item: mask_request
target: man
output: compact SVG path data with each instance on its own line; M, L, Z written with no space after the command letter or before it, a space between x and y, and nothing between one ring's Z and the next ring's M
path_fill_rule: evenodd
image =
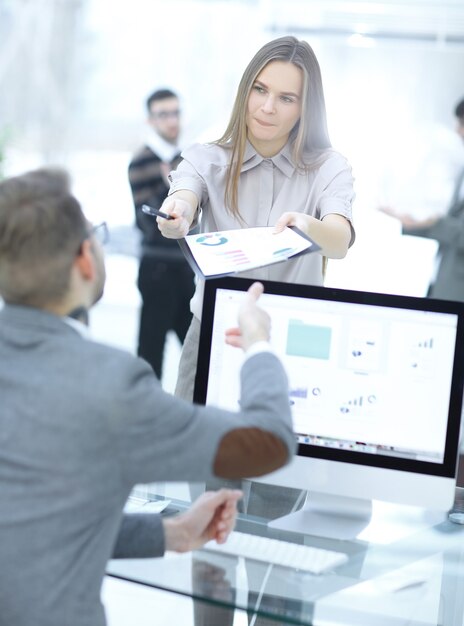
M450 205L447 214L441 217L433 217L423 220L416 220L409 216L400 214L388 207L382 208L382 211L401 220L404 234L436 239L439 243L438 258L438 267L435 278L431 282L427 295L432 298L451 300L464 301L464 168L458 177ZM456 131L464 141L464 98L456 106L454 111L457 122Z
M160 89L151 94L146 103L150 132L143 147L136 153L129 166L129 179L134 202L137 226L142 232L142 248L138 279L138 286L142 299L139 329L138 354L150 363L157 375L161 380L164 348L167 332L173 329L182 344L191 320L190 301L194 292L194 276L176 241L162 237L154 218L143 213L141 209L143 203L159 209L169 190L168 174L180 162L180 151L177 144L180 131L180 112L178 96L169 89Z
M122 509L134 484L158 481L202 481L212 477L235 478L258 475L277 469L289 460L295 448L288 397L287 379L280 361L268 350L270 319L255 303L263 287L257 282L250 289L239 315L239 329L231 329L226 341L247 351L241 374L241 411L236 413L194 405L165 393L147 362L122 351L91 341L85 324L90 307L102 296L105 280L104 254L97 236L104 228L87 223L77 200L70 194L68 177L62 170L42 169L0 182L0 295L6 303L0 313L0 585L0 626L102 626L106 619L98 597L106 563L111 555L129 557L162 555L165 548L184 550L197 547L212 536L222 542L232 527L238 493L226 490L216 495L207 494L184 517L163 521L157 516L122 517Z

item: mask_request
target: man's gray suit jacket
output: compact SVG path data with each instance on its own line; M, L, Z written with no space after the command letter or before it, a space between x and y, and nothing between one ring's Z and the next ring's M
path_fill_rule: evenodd
M164 536L157 517L151 533L141 531L132 543L117 541L124 504L134 484L158 481L204 481L212 478L214 460L223 436L236 428L256 427L279 436L292 455L295 445L290 414L286 376L279 360L271 353L259 353L246 360L241 373L242 397L240 414L189 404L164 392L149 366L142 359L84 338L60 317L31 308L6 305L0 315L0 626L101 626L106 622L100 600L100 588L106 564L116 548L120 556L151 556L164 554Z

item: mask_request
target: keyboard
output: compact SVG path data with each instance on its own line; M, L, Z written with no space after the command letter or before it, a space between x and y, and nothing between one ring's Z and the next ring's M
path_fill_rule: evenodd
M290 542L233 531L224 544L218 544L213 540L206 543L203 549L219 553L243 557L271 564L303 570L315 574L320 574L346 562L348 558L346 554L320 548L296 544Z

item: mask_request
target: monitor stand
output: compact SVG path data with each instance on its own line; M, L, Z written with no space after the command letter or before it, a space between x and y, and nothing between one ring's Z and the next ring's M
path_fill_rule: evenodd
M272 528L321 537L346 540L354 539L370 522L372 514L372 502L368 500L318 493L308 493L303 507L297 511L269 522L268 526Z

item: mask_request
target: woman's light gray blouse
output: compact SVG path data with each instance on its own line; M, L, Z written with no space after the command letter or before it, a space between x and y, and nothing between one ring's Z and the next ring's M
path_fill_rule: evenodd
M335 151L330 151L326 159L319 168L303 173L294 166L291 156L291 147L288 143L280 153L271 158L262 158L248 142L240 176L238 195L238 205L244 224L225 208L224 199L227 169L229 164L230 150L222 146L211 144L196 144L182 152L183 160L175 171L170 174L171 184L169 194L179 190L190 190L199 198L200 232L228 230L245 227L272 226L285 211L296 211L321 219L329 214L340 214L352 223L352 204L354 196L351 168L345 158ZM289 261L242 273L241 276L267 280L307 284L322 285L322 256L315 252ZM200 320L203 294L203 281L199 281L196 292L191 302L192 313ZM351 246L356 237L352 226Z

